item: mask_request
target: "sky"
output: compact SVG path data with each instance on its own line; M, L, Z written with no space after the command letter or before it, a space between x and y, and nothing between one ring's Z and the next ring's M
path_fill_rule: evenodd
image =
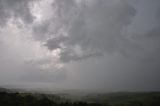
M159 91L160 89L160 41L160 0L0 0L0 86L11 86L27 88L43 88L55 90L56 89L77 89L95 91Z

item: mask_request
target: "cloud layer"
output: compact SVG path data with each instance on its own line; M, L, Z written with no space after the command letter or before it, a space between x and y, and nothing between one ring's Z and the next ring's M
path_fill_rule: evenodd
M9 84L27 86L28 83L32 87L36 86L38 87L44 85L49 87L50 85L59 87L72 89L77 88L82 89L86 89L113 90L158 90L160 87L158 83L160 72L159 73L160 66L159 68L160 56L159 58L160 48L159 38L160 30L160 10L159 6L160 4L159 0L141 0L137 1L125 0L0 0L0 58L0 85L11 85Z

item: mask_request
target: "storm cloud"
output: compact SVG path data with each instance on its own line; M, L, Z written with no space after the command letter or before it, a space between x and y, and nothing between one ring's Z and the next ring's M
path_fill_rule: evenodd
M35 87L46 87L68 89L86 89L104 91L123 91L128 90L130 91L159 90L160 86L158 83L160 74L159 68L160 58L159 54L160 52L160 8L159 9L160 4L159 0L82 0L0 0L0 58L0 85L20 85L24 87L30 86L30 88Z

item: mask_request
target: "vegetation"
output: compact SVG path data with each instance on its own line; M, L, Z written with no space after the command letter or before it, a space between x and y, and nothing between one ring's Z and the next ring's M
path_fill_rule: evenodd
M0 92L0 106L102 106L101 104L95 103L79 102L71 102L59 97L54 95L50 95L38 94L20 93L14 93Z
M106 104L107 102L108 106L160 106L160 92L118 92L116 93L100 94L94 94L88 95L82 99L85 99L83 100L90 102L94 101L94 102L102 104Z
M18 93L11 91L6 90L4 89L0 89L0 106L160 106L160 92L149 92L140 93L134 92L136 93L126 92L113 93L101 94L91 94L81 97L79 101L73 101L57 95L51 94L47 94L29 93Z

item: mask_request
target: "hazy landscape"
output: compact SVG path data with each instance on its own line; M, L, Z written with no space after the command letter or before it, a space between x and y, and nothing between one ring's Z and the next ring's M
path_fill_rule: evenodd
M0 106L160 106L160 0L0 0Z
M39 91L39 92L33 90L31 91L33 92L22 89L9 89L1 88L0 91L0 106L159 106L160 104L160 92L122 92L102 93L89 93L81 91L69 91L71 92L66 91L52 92Z

